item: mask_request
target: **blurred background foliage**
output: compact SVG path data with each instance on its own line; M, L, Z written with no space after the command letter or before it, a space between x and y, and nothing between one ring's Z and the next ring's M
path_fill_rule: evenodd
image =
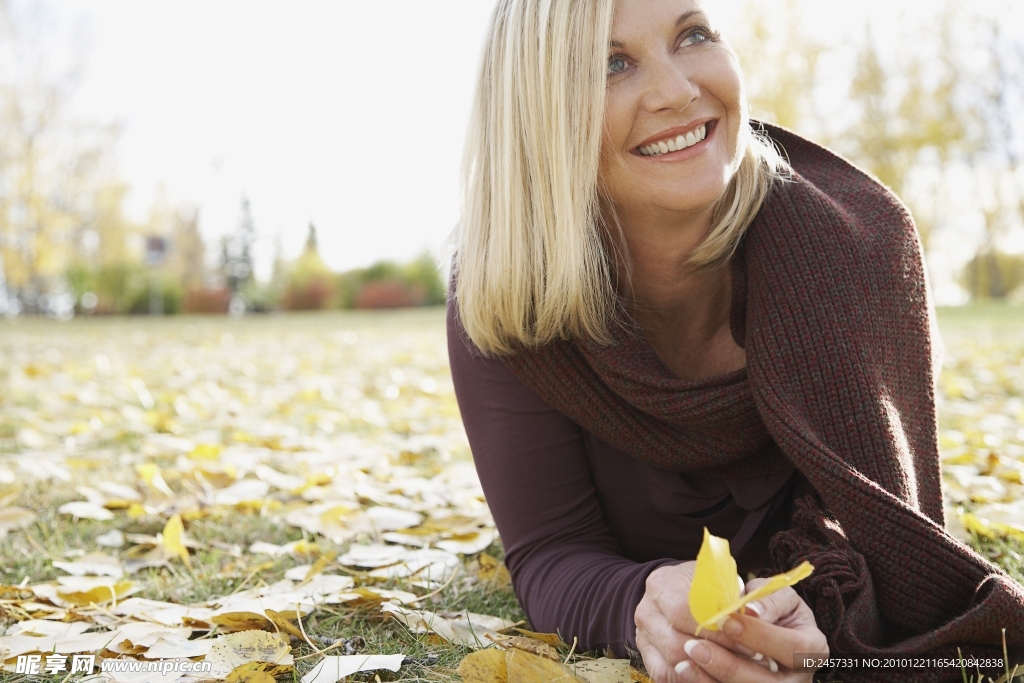
M749 2L733 39L746 75L752 116L791 128L827 145L876 176L902 199L915 218L927 256L934 257L941 247L963 254L974 252L955 279L972 300L1024 298L1024 257L1017 246L1024 223L1024 48L1020 34L1008 34L991 2L983 13L980 3L938 2L920 4L921 10L911 15L879 17L878 24L868 23L845 44L825 45L803 19L810 0L781 0L775 3ZM883 22L888 39L878 38Z
M214 313L436 305L445 302L444 277L429 253L408 264L384 262L343 273L332 272L318 253L316 228L310 223L305 249L294 261L283 257L278 234L270 279L257 279L252 257L257 240L275 240L253 222L249 198L241 197L237 226L215 244L204 243L198 207L177 202L159 192L146 221L131 221L122 209L128 188L115 169L118 125L76 119L70 106L84 58L72 44L68 64L52 61L35 38L47 27L0 0L0 313L40 313L62 318L73 314ZM1001 27L998 14L984 14L970 4L942 1L898 22L899 40L879 40L879 26L869 22L843 42L826 44L806 20L808 0L748 1L730 38L743 62L753 116L791 128L831 147L875 175L901 197L915 217L929 260L952 248L960 257L953 279L973 299L1024 299L1024 257L1014 245L1024 226L1024 43Z

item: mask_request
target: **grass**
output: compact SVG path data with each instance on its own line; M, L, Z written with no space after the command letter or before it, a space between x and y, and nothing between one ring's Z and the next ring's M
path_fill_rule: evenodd
M211 348L219 344L256 344L267 338L298 339L320 339L354 329L363 338L390 340L397 345L389 363L423 364L423 358L436 363L439 350L430 346L432 355L394 340L412 334L427 334L434 347L443 336L443 314L436 310L391 313L323 314L257 317L237 320L202 318L83 320L60 326L48 321L30 319L0 322L0 353L13 357L19 349L37 349L32 358L73 354L76 344L99 350L115 340L145 359L148 347L168 338L198 348ZM244 550L256 540L280 544L302 539L304 531L281 524L271 516L252 511L246 513L216 514L189 522L188 536L210 547L193 555L191 571L178 563L169 568L144 570L133 577L145 587L139 596L190 604L282 578L286 570L314 558L250 556ZM62 574L51 563L96 548L95 537L116 528L126 533L155 534L162 530L163 518L126 519L123 513L110 522L72 521L54 512L64 502L81 499L72 482L61 488L41 483L24 485L16 502L40 512L37 522L0 540L0 585L51 580ZM320 607L303 621L304 630L325 647L341 639L360 652L376 654L404 654L412 660L397 673L382 672L355 675L350 681L456 681L455 668L468 650L441 642L434 636L413 634L397 622L383 619L377 609L340 606ZM992 339L1024 346L1024 308L989 305L939 310L939 320L948 349L965 342L986 343ZM452 583L420 607L432 610L467 610L519 621L525 618L510 588L478 581L471 558ZM19 450L17 437L27 415L48 405L44 396L31 396L13 406L10 398L0 398L0 455L0 464ZM974 547L1024 585L1024 544L1013 540L974 538ZM102 452L139 453L146 441L139 433L116 430L98 437L91 447ZM298 681L318 660L309 644L292 641L296 664L290 680ZM386 428L414 435L438 417L427 416L395 416ZM117 480L130 481L113 460L91 472ZM0 673L0 681L16 683L38 680L62 681L63 677L31 677ZM438 399L437 411L451 417L452 397L448 393ZM347 548L317 538L323 552L341 552ZM381 585L423 592L392 581ZM7 363L0 371L0 378L9 379L11 370ZM500 558L503 552L497 543L487 551ZM366 392L380 392L380 387L367 383ZM269 561L273 566L254 572L254 568ZM311 353L320 354L324 349L314 344ZM112 356L118 349L111 347L105 352ZM1024 673L1014 681L1024 683ZM326 372L317 366L311 372Z

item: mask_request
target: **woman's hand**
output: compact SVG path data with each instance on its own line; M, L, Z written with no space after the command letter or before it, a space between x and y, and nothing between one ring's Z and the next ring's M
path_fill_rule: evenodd
M747 614L731 617L719 632L702 631L699 637L692 636L696 627L689 609L688 595L695 562L659 568L648 577L646 594L636 609L637 643L649 673L657 683L810 683L813 674L793 672L794 653L828 653L826 639L817 627L811 610L791 588L781 590L748 607ZM766 581L759 578L746 585L749 592Z

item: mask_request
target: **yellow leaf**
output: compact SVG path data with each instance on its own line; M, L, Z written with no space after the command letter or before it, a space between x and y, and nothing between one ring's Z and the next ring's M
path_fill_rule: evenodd
M485 553L480 553L478 560L480 567L478 574L478 579L483 582L491 583L496 587L509 587L511 584L511 578L509 572L502 562L490 555Z
M966 529L973 532L981 537L994 540L1004 536L1008 536L1024 542L1024 531L1013 526L983 518L971 513L961 513L960 517Z
M275 676L290 672L292 667L282 666L268 662L252 662L238 666L224 679L225 683L276 683Z
M655 683L652 679L643 673L631 667L630 669L631 683Z
M553 647L560 648L568 648L568 646L561 638L558 634L550 633L542 633L534 632L520 628L516 628L515 631L526 637L541 641Z
M290 621L298 616L294 610L288 613L280 613L272 609L266 609L265 612L268 618L278 630L287 633L292 636L301 640L306 640L299 629Z
M100 605L118 599L127 594L136 586L132 581L122 581L109 585L97 586L87 591L57 592L61 598L78 606L87 606L93 603Z
M225 612L212 617L211 621L220 627L224 632L233 632L257 630L267 630L271 628L271 620L264 616L251 612Z
M506 653L506 666L508 674L508 683L565 683L581 681L565 666L558 662L543 658L518 649L513 649Z
M742 596L739 595L740 580L736 571L735 562L729 553L728 541L712 536L705 527L705 538L699 553L690 595L691 612L698 623L697 633L704 629L717 631L719 622L743 608L746 604L764 598L783 588L794 585L810 575L814 567L806 561L792 570L772 577L758 588ZM704 570L702 574L702 554L704 558ZM718 607L711 612L712 605ZM698 575L702 581L698 585Z
M491 635L487 637L494 642L507 650L512 648L524 651L554 661L561 661L561 658L552 646L542 641L527 637L500 635L495 636Z
M471 653L464 658L459 665L457 672L465 683L506 683L508 678L505 655L503 651L495 649L485 649Z
M335 559L337 556L337 552L332 552L322 555L310 568L303 579L303 583L308 581L318 574L322 573Z
M705 526L702 545L697 556L695 569L689 595L689 603L692 615L697 623L703 625L710 618L737 601L740 597L741 585L735 561L730 553L728 540L712 536ZM717 626L713 625L707 628L717 631Z
M196 446L187 456L194 460L215 460L219 459L222 449L220 445L214 444L207 444L203 443Z
M162 545L164 550L168 557L180 557L186 566L191 569L190 561L188 551L184 543L184 527L180 515L174 515L168 521L162 533Z

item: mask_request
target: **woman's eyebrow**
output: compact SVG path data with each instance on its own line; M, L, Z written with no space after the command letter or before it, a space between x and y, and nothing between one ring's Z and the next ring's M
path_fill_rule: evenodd
M703 16L703 12L696 10L692 10L682 14L675 23L675 26L678 27L686 23L691 18L696 15L700 15ZM611 47L620 49L625 47L625 44L619 41L611 40L609 44Z

